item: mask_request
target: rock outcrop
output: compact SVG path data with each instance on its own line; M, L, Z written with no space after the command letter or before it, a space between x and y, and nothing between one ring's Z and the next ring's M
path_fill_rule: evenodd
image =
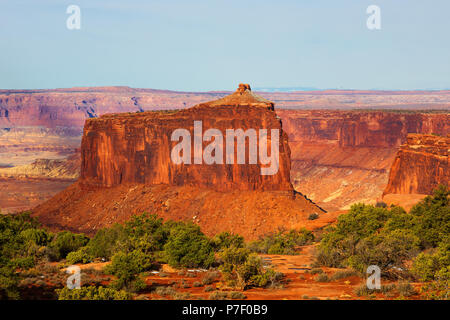
M282 129L281 124L274 111L273 103L253 94L249 88L242 85L235 93L222 99L197 105L192 108L171 112L148 112L129 114L115 114L105 115L95 119L87 119L85 126L81 146L82 162L80 182L86 185L93 186L109 187L125 183L184 185L210 188L222 191L247 190L293 190L290 180L290 153L287 136ZM233 155L233 164L227 163L226 155L228 135L228 130L253 130L257 133L262 129L267 130L268 150L271 146L271 132L276 129L279 158L275 160L279 170L273 175L261 175L261 168L265 166L259 162L251 165L249 157L249 139L245 139L245 163L238 164L237 156ZM190 164L176 164L171 157L173 148L179 143L178 137L174 142L171 137L174 132L181 129L189 132L189 144L191 151L189 158ZM201 138L209 129L219 131L223 137L216 141L222 154L216 163L206 164L201 153L206 153L206 148L211 142ZM194 126L195 121L202 124L200 130L196 134ZM200 163L194 163L195 152L200 152ZM194 136L199 134L200 143L196 148ZM238 152L237 143L233 142L233 154ZM257 138L259 146L262 138Z
M34 213L46 225L91 233L103 226L109 225L114 222L126 220L131 215L146 211L154 212L167 219L195 221L208 235L223 231L237 232L251 239L280 228L293 227L306 220L310 213L323 213L321 209L300 194L294 191L290 182L290 152L287 135L283 131L281 120L276 116L273 103L252 93L248 85L240 85L236 92L222 99L200 104L188 109L171 112L150 112L119 114L110 114L86 121L81 145L81 176L78 182L35 209ZM200 163L195 163L196 151L205 152L212 140L195 145L195 137L205 135L209 128L227 135L229 130L267 130L267 155L273 154L273 146L278 145L279 156L276 160L277 169L274 174L262 175L262 169L270 165L261 160L261 135L257 137L259 157L255 163L250 163L250 139L245 139L245 154L244 163L238 165L237 142L233 147L233 163L228 163L226 151L219 157L216 149L214 154L224 162L208 164L200 157ZM180 141L172 141L172 134L179 129L185 130L193 147L187 155L191 156L194 162L180 164L173 161L172 150ZM226 149L225 141L214 135L214 142ZM201 121L202 130L197 133L194 123Z
M450 135L446 137L433 135L415 134L408 134L406 143L401 146L390 169L389 180L383 195L390 194L431 194L436 187L441 184L450 186L450 165L448 156L450 148Z

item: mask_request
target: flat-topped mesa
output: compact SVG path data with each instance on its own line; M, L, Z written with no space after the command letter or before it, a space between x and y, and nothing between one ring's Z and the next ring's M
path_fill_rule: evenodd
M252 93L249 85L241 84L236 92L219 100L199 104L191 108L169 112L152 112L112 114L86 120L82 139L81 154L82 159L80 183L84 186L110 187L122 184L145 184L149 185L162 184L181 186L185 185L222 191L249 190L294 191L290 182L290 152L287 136L283 130L281 120L276 116L273 103ZM173 160L174 150L181 142L189 144L175 155L184 160L181 163ZM245 148L245 157L239 157L239 140ZM267 167L274 169L271 174L262 174ZM185 141L178 133L189 134ZM253 132L255 140L249 137Z
M422 134L408 134L406 143L401 145L390 171L388 184L383 194L432 194L433 191L440 183L450 187L450 167L448 154L450 147L450 134L446 137Z

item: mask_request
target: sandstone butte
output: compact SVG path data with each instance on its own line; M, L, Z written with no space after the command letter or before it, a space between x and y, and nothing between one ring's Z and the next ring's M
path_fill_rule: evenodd
M408 134L406 143L401 145L393 163L390 171L388 184L383 194L385 199L391 203L407 203L410 197L411 202L415 201L423 195L432 194L433 190L440 184L450 187L450 169L448 153L450 148L450 134L446 137L433 135L421 134Z
M129 219L131 215L146 212L155 213L164 219L191 221L198 224L206 234L211 235L224 231L241 234L248 239L254 239L262 235L282 229L288 229L306 224L311 213L324 214L323 210L294 190L290 181L290 152L287 135L282 128L282 123L275 113L273 103L254 94L248 85L240 84L236 92L221 99L196 105L192 108L168 112L150 112L111 114L86 120L83 133L81 149L81 176L77 182L33 210L33 214L44 224L55 229L64 229L92 234L100 228ZM203 132L212 127L226 133L226 129L279 129L279 171L273 175L261 175L261 163L248 164L248 153L246 164L174 164L170 157L171 148L179 142L170 140L174 129L184 128L190 131L192 137L194 121L200 120L203 125ZM204 142L203 147L210 143Z

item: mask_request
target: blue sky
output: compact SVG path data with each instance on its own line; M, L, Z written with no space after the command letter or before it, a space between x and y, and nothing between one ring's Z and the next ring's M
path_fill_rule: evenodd
M423 1L419 0L285 0L269 1L166 0L154 1L132 0L125 1L105 0L26 0L0 0L0 89L34 88L56 88L78 86L124 85L134 87L192 91L233 90L239 82L248 82L254 87L303 87L365 89L429 89L450 88L450 0ZM71 3L81 7L81 30L68 30L66 9ZM381 30L368 30L366 8L373 3L381 8Z

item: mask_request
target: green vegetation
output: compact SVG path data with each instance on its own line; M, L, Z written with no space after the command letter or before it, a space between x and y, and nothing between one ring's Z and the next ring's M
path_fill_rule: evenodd
M260 257L245 248L237 248L232 246L221 251L220 257L222 261L220 268L228 285L244 290L251 287L265 287L269 285L273 286L281 280L284 275L269 268L264 268L262 260Z
M310 243L314 241L314 236L312 232L303 228L299 230L291 230L288 232L279 231L279 232L265 237L257 241L250 243L248 247L251 251L258 253L271 254L278 254L291 255L296 254L295 248L299 246L305 245Z
M93 286L86 287L82 287L81 289L71 290L66 287L62 289L57 289L58 300L127 300L131 298L130 294L125 291L121 290L120 291L110 288L106 288L101 286L97 287Z
M212 292L211 299L245 299L244 295L237 291L229 293L215 290L212 284L222 280L230 287L240 290L256 287L280 287L284 275L266 266L259 254L296 254L298 247L312 243L315 239L313 233L305 229L276 232L251 243L245 243L242 236L226 232L221 233L212 238L205 237L198 226L191 223L164 221L155 215L146 213L132 217L128 222L99 230L92 238L66 231L53 233L44 229L26 213L21 214L0 216L0 299L19 299L20 287L39 287L54 286L48 298L91 300L129 299L133 297L147 298L138 294L145 290L154 290L153 284L146 285L143 278L152 270L159 270L161 264L166 263L173 267L184 269L178 273L186 277L196 277L198 272L190 272L185 268L212 268L197 281L190 282L183 280L171 283L172 287L158 287L154 292L161 296L176 299L186 299L190 296L173 288L204 287L204 292ZM353 205L348 214L339 215L337 223L325 230L318 247L315 266L348 268L327 276L319 267L309 271L317 282L335 281L364 273L368 265L378 265L385 276L396 277L400 275L405 279L417 279L428 283L421 290L429 299L447 299L450 274L450 222L449 189L440 186L432 196L427 197L408 212L399 207L388 207L382 204L374 206L362 204ZM83 270L82 288L78 290L61 289L67 277L60 269L64 266L92 261L112 261L103 271ZM408 282L396 285L382 286L381 290L373 291L362 287L357 290L357 294L372 296L376 291L391 295L393 290L403 298L416 294L415 290ZM163 272L159 272L160 277L168 276ZM49 261L59 262L50 266ZM104 281L108 281L108 287L104 287Z
M166 244L164 246L165 256L169 265L176 267L202 267L207 268L211 266L215 260L214 255L214 251L209 239L201 232L199 227L191 223L176 223L171 229L169 237Z
M404 261L413 258L422 250L442 246L450 230L450 209L448 199L449 192L445 187L441 187L434 192L434 197L428 197L412 208L409 214L399 207L387 208L361 204L352 206L350 212L339 217L336 226L329 227L320 244L317 259L319 265L334 267L351 267L363 273L369 265L377 265L385 272L395 269L404 269ZM425 267L422 262L420 268Z
M394 207L388 208L382 205L375 206L360 204L352 206L349 213L340 216L336 225L328 228L320 243L317 254L316 264L331 267L349 267L363 274L369 265L376 265L380 267L384 275L396 277L400 272L404 276L413 276L422 281L436 281L431 287L435 288L439 295L442 287L448 286L450 275L450 211L449 200L450 190L443 185L435 190L433 196L428 196L412 208L408 213L400 207ZM405 284L397 287L401 295L406 297L412 294L411 287ZM413 267L409 270L405 262L413 260ZM366 292L361 288L361 294Z

